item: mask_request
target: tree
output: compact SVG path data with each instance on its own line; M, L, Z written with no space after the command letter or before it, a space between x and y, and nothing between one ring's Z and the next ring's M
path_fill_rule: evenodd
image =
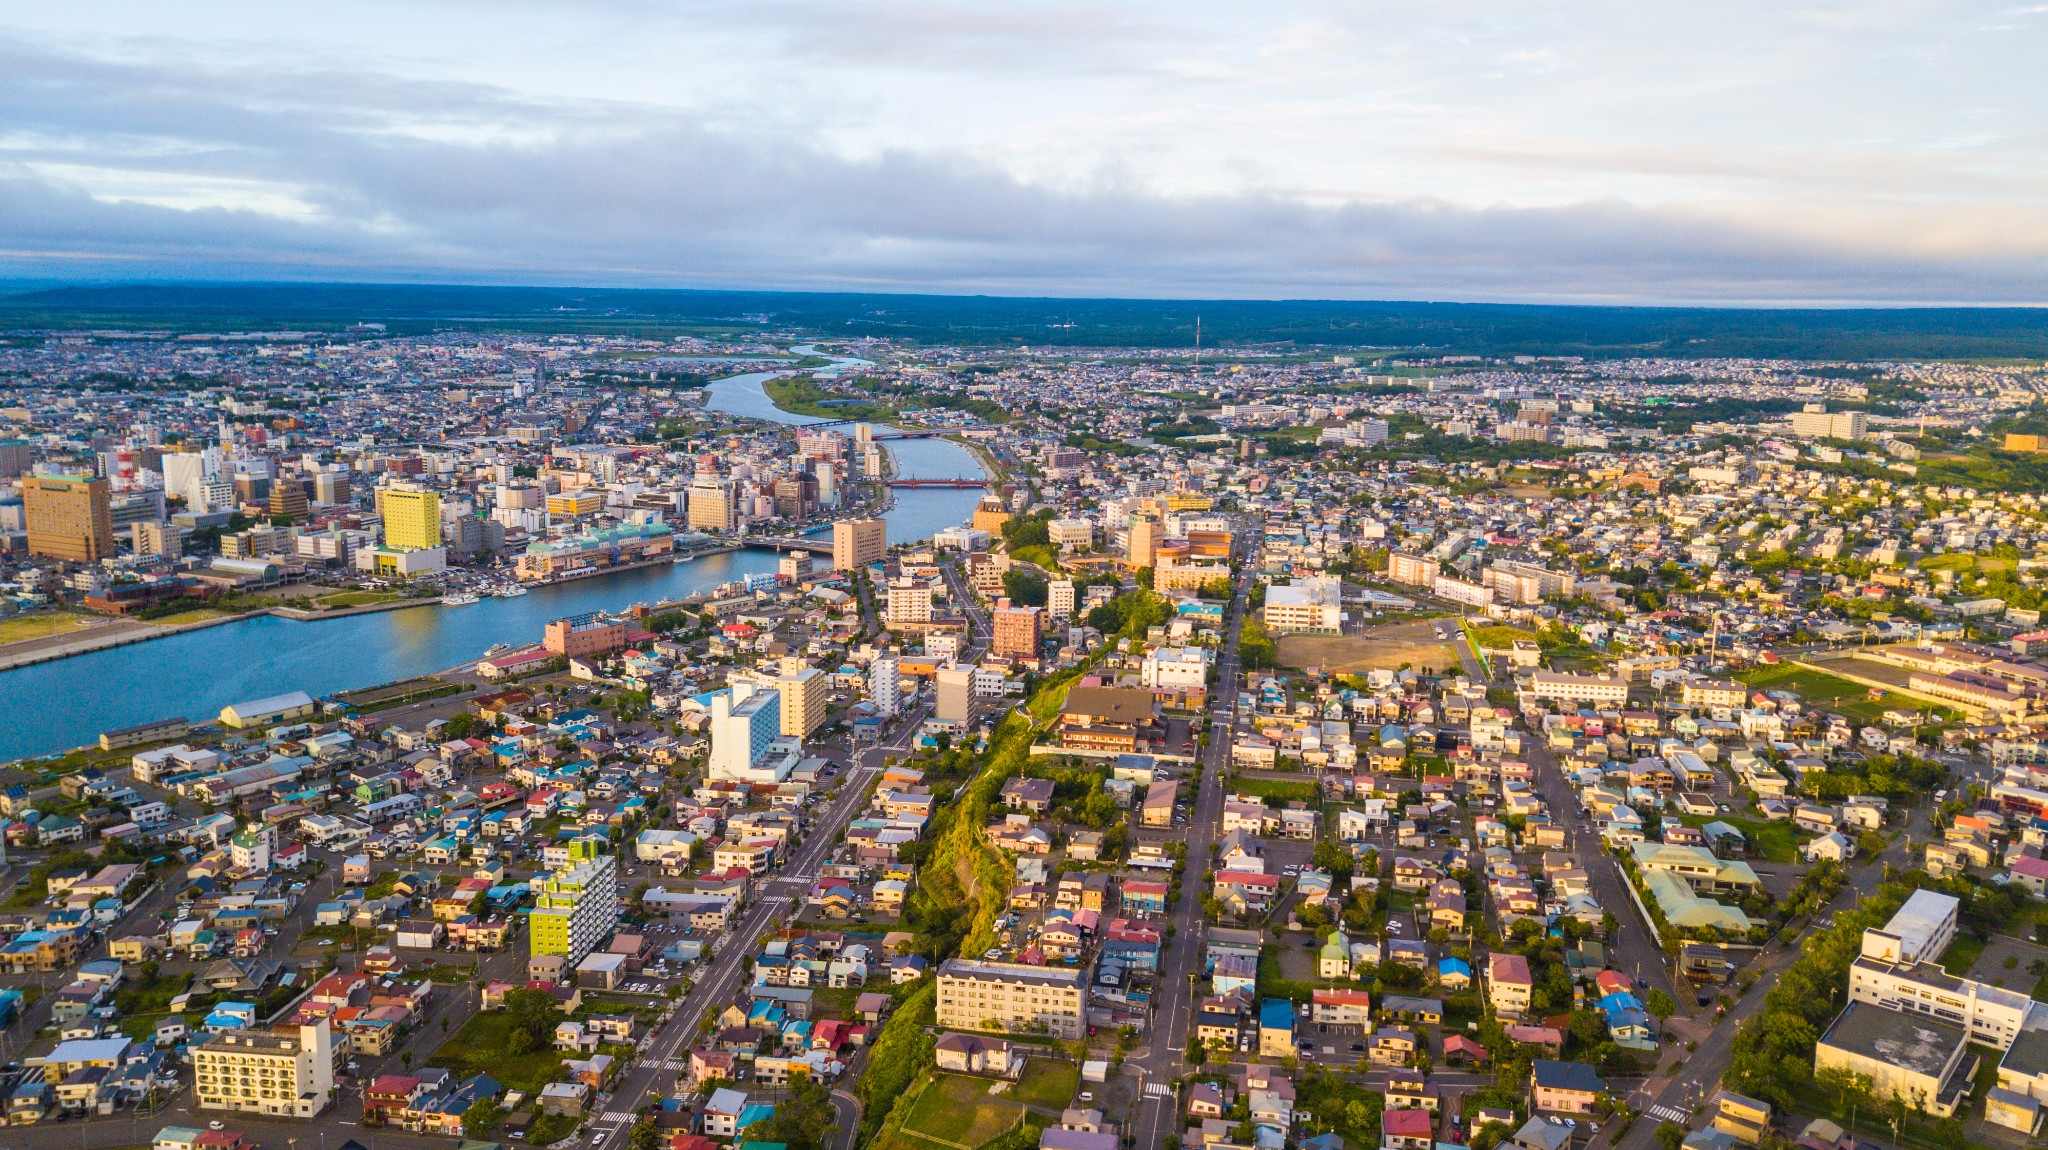
M1032 569L1024 567L1013 567L1003 574L1002 581L1004 592L1015 606L1046 606L1048 594L1048 582L1043 575Z
M1664 1023L1672 1014L1676 1013L1677 1007L1671 996L1660 988L1651 988L1644 998L1645 1011L1658 1021L1660 1036Z
M1688 1134L1687 1128L1676 1123L1665 1121L1660 1123L1653 1133L1663 1150L1679 1150Z
M462 1121L464 1133L471 1139L484 1139L494 1132L505 1116L504 1108L494 1099L484 1099L473 1103L463 1114Z
M629 1150L659 1150L662 1140L659 1130L651 1122L643 1120L635 1123L629 1133L628 1144Z
M771 1116L746 1128L744 1132L746 1141L788 1144L789 1150L815 1150L826 1143L836 1131L836 1117L827 1088L807 1079L793 1084L792 1097L777 1104Z

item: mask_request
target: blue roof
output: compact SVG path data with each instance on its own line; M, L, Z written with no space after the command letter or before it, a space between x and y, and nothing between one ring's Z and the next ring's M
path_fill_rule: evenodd
M1439 974L1446 974L1457 973L1462 974L1469 978L1471 973L1471 968L1464 960L1453 957L1446 957L1439 962Z
M1262 1029L1292 1029L1295 1017L1294 1005L1290 1000L1284 999L1266 998L1260 1002L1260 1024Z

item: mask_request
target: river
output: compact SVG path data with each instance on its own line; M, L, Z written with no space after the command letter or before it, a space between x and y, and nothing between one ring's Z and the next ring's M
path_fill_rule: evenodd
M229 703L301 689L317 697L439 671L482 656L493 644L537 642L547 621L568 615L678 598L777 567L775 553L748 550L535 588L526 596L457 607L436 605L304 623L267 616L0 672L0 761L54 752L95 740L100 732L171 716L207 722ZM890 543L916 541L965 521L982 494L978 489L900 489L887 515ZM984 473L971 451L944 439L888 440L898 475L907 478L979 477ZM777 410L761 385L778 372L753 372L709 383L710 408L787 425L824 421ZM842 366L865 366L867 361L841 360Z

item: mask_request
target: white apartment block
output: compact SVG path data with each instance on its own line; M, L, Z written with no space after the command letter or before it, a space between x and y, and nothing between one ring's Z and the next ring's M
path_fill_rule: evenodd
M1148 688L1172 688L1201 687L1206 685L1209 664L1205 651L1199 648L1155 648L1147 652L1140 666L1140 686Z
M1059 579L1048 582L1047 613L1054 619L1072 619L1075 613L1076 601L1076 590L1074 582L1069 579Z
M1492 589L1483 585L1438 575L1431 586L1431 590L1437 597L1467 606L1483 609L1492 605L1496 594Z
M1542 671L1531 674L1529 685L1521 690L1523 701L1546 700L1613 705L1620 705L1626 702L1628 687L1626 680L1613 676L1591 676Z
M1931 1016L1965 1028L1971 1040L2003 1050L2009 1048L2024 1028L2036 1005L2028 995L1951 975L1934 962L1898 963L1860 956L1850 967L1850 999L1905 1013Z
M891 581L888 588L885 621L888 625L925 624L932 620L932 598L931 585L924 580L908 577L902 577Z
M1341 634L1341 580L1330 575L1293 580L1290 585L1269 587L1261 619L1269 630L1278 633Z
M296 1034L265 1031L231 1031L209 1035L190 1045L197 1102L200 1109L225 1110L285 1117L312 1118L326 1108L333 1090L334 1049L328 1021L322 1018L317 1023L298 1027Z
M1085 1032L1085 972L1020 964L954 959L940 965L937 987L937 1022L940 1027L970 1030L1001 1030L1040 1033L1067 1040L1079 1039Z

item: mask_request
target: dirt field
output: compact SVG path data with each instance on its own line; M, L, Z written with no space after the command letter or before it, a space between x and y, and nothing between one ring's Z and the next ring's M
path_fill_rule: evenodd
M1286 667L1300 669L1321 668L1326 674L1357 673L1375 669L1397 669L1404 664L1419 669L1425 667L1439 670L1458 667L1458 658L1452 647L1436 638L1437 620L1413 620L1336 636L1293 635L1277 639L1279 661ZM1446 624L1455 628L1455 619Z

